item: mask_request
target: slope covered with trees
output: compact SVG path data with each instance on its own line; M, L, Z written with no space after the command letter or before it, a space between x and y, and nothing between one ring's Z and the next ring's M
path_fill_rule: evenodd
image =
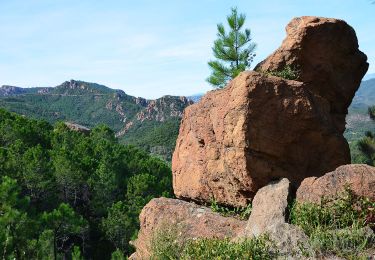
M375 79L363 80L355 96L349 109L348 114L346 118L346 129L344 135L348 142L350 147L352 159L352 163L366 163L366 159L358 148L358 141L362 139L365 135L367 131L375 132L375 124L373 120L369 117L368 112L368 107L375 104Z
M166 160L170 160L177 136L179 122L184 108L193 103L184 97L167 96L154 100L148 100L130 96L121 90L115 90L99 84L71 80L52 88L23 88L4 86L0 88L0 106L10 111L38 119L44 119L51 123L61 120L74 122L92 128L99 124L106 124L114 130L121 143L135 145L149 152L154 152ZM163 128L164 123L173 127ZM154 130L159 131L159 135L154 135ZM149 141L149 136L153 137L151 145Z
M88 134L69 130L64 123L58 123L54 126L45 121L34 120L0 109L0 253L4 259L14 258L19 259L60 259L64 256L68 257L81 255L90 258L107 259L117 249L116 254L128 254L131 250L128 241L137 234L138 216L143 206L153 197L168 196L172 195L171 174L170 168L162 161L152 157L136 148L119 144L113 131L104 125L97 126Z

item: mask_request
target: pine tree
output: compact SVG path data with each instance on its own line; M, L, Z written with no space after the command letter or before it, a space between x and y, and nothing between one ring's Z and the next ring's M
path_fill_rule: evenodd
M366 131L365 135L366 136L359 140L357 144L358 148L365 160L366 164L374 166L375 164L375 134L369 131ZM375 106L372 106L368 108L368 114L371 120L375 121Z
M217 27L218 32L217 34L218 38L214 43L214 47L212 48L214 55L217 60L209 61L208 64L212 71L211 76L206 80L216 88L223 88L227 83L241 72L250 67L252 61L255 56L255 52L256 44L252 42L251 33L250 29L246 29L242 30L246 17L244 14L238 14L237 8L231 8L231 14L226 18L229 26L229 32L227 32L223 24L218 24Z

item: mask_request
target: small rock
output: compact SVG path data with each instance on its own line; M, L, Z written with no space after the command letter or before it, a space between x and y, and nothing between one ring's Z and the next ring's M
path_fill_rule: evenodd
M245 230L244 232L239 234L235 241L245 238L260 237L258 236L267 234L270 240L275 243L276 248L275 249L280 256L290 257L291 256L296 257L301 255L300 247L307 247L308 238L301 228L290 224L286 223L286 212L288 205L288 200L290 189L290 183L288 179L285 178L277 182L273 182L259 190L254 197L252 211Z
M84 126L74 123L69 122L65 122L65 124L70 130L80 132L85 134L89 134L91 130L88 128Z
M283 178L282 180L272 183L260 189L256 194L253 201L252 210L245 232L246 237L257 236L264 233L270 226L275 225L280 225L286 222L286 210L288 206L288 198L289 194L290 184L289 179Z
M302 253L300 249L308 250L309 248L308 241L308 237L303 231L300 227L286 223L276 224L270 226L265 229L265 233L269 235L270 240L274 242L276 246L279 256L288 256L293 258L289 259L296 259L294 257L301 257Z

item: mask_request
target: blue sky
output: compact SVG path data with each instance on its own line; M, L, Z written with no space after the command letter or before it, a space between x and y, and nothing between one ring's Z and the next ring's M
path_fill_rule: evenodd
M251 28L253 39L258 44L255 64L263 59L278 47L285 36L284 28L293 17L305 15L323 16L344 19L356 30L359 41L360 49L368 55L370 66L369 73L375 73L375 5L369 0L270 0L266 1L172 0L149 1L111 0L101 1L89 0L0 0L0 85L9 84L23 87L40 86L55 86L66 80L74 79L100 83L113 88L119 88L131 95L149 98L156 98L166 94L177 95L188 95L205 92L211 88L205 80L210 73L207 62L212 56L211 46L216 37L216 24L224 21L232 6L237 6L239 11L247 15L246 27Z

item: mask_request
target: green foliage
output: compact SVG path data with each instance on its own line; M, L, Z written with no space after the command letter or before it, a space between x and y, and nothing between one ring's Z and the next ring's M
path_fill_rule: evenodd
M166 96L155 101L159 113L158 118L163 117L163 122L155 120L157 116L155 111L152 112L150 120L138 120L139 113L148 113L148 108L146 102L138 102L135 97L130 96L121 91L108 88L98 84L79 81L72 82L66 82L54 88L48 88L46 92L42 93L37 93L42 89L22 89L22 93L11 97L4 97L0 96L0 107L6 108L7 110L33 118L46 120L50 123L55 123L58 121L68 121L77 123L92 128L94 128L100 124L107 125L116 132L123 130L125 125L129 123L133 124L131 128L123 135L119 136L122 143L134 145L146 151L159 155L164 159L170 161L178 133L180 119L176 115L176 111L182 112L187 104L177 97Z
M309 244L315 255L319 256L330 255L334 255L348 259L358 259L364 255L365 250L369 248L374 247L375 243L375 238L369 231L365 229L360 229L355 227L353 228L346 228L339 230L316 230L314 234L310 237Z
M21 248L26 247L28 231L30 231L29 226L31 224L28 220L28 217L24 210L25 207L28 203L27 199L20 198L19 193L19 189L16 181L6 176L3 176L0 185L0 254L3 256L20 258L22 254Z
M375 227L375 221L374 214L375 202L369 200L369 199L356 196L350 190L346 190L345 193L341 194L337 197L328 199L322 199L321 204L306 203L300 204L296 203L292 206L290 217L291 223L300 226L309 237L309 243L315 254L320 255L334 254L345 257L358 256L366 249L370 247L375 247L375 237L367 232L365 227Z
M363 162L364 162L369 165L374 166L375 164L375 137L374 133L370 131L365 131L365 136L358 141L357 144L358 151L361 153ZM369 107L368 108L368 114L372 121L374 121L375 119L375 106L371 106Z
M124 260L126 259L121 251L122 250L117 249L117 250L113 252L111 256L111 260Z
M175 143L177 138L180 124L180 120L176 118L172 118L174 119L169 119L163 122L148 121L144 121L141 125L137 125L131 128L124 139L120 139L120 142L142 148L143 150L148 151L157 156L167 161L171 161L173 151L175 147Z
M54 127L43 121L32 120L0 109L0 252L7 258L27 259L86 258L110 258L113 251L119 247L124 254L129 254L132 250L128 241L135 236L139 227L138 215L142 207L153 197L168 196L172 195L171 170L164 161L151 157L145 152L134 147L119 144L112 130L103 125L96 126L88 135L70 130L62 123L57 123Z
M236 243L232 242L228 239L188 239L184 237L184 227L170 224L164 223L155 232L151 242L152 259L229 259L273 259L278 256L276 250L275 252L274 243L266 236L262 236L258 238L244 240Z
M151 239L150 248L152 254L151 259L157 260L168 259L172 260L173 259L182 259L183 252L187 242L187 240L184 235L185 233L184 226L175 223L171 223L163 222L162 224L161 222L152 235Z
M366 132L364 137L357 142L357 145L360 152L361 152L365 159L366 164L373 166L374 166L375 160L375 139L372 132Z
M71 246L67 246L67 242L71 236L77 238L82 241L81 242L85 241L85 235L87 228L87 221L84 220L82 216L77 215L75 212L68 204L62 203L59 207L51 212L44 212L41 217L41 220L45 228L51 230L53 237L54 259L57 259L57 252L64 252L64 249Z
M78 246L74 246L73 249L72 256L72 260L83 260L83 257L81 256L81 252L79 247Z
M47 229L43 231L41 231L41 232L37 239L38 240L32 240L33 242L36 241L35 245L32 247L36 248L35 253L35 259L43 259L47 260L50 259L54 259L56 251L54 249L53 230ZM31 256L27 254L26 254L26 256Z
M260 260L275 259L277 256L277 252L273 252L275 249L274 244L266 237L258 237L260 238L249 239L236 243L232 242L228 239L203 239L193 240L189 242L183 252L181 259L229 259L247 259Z
M373 120L375 120L375 106L371 106L369 107L368 108L368 113L369 117Z
M135 222L135 218L129 218L129 214L134 214L129 209L127 205L121 201L120 201L112 205L112 206L108 211L108 216L102 220L102 229L104 230L106 238L112 242L114 246L122 251L126 252L128 249L128 244L133 235L136 230L137 226Z
M299 75L299 72L295 69L293 69L290 65L286 65L282 70L278 71L269 71L263 72L264 74L273 76L280 77L284 79L290 80L294 80L298 79Z
M218 39L214 41L214 46L212 49L216 60L207 62L212 72L211 76L206 80L216 88L223 88L227 83L241 72L250 67L252 61L255 56L254 52L256 47L256 44L252 42L250 29L246 29L242 30L246 17L244 14L238 14L237 8L232 8L231 13L227 18L227 22L230 30L227 32L223 24L218 24L217 27L218 32L217 35Z
M252 206L253 205L249 204L245 207L229 207L218 204L215 200L212 200L211 203L210 207L213 212L217 212L225 216L232 216L237 217L243 220L244 220L248 219L251 213Z

